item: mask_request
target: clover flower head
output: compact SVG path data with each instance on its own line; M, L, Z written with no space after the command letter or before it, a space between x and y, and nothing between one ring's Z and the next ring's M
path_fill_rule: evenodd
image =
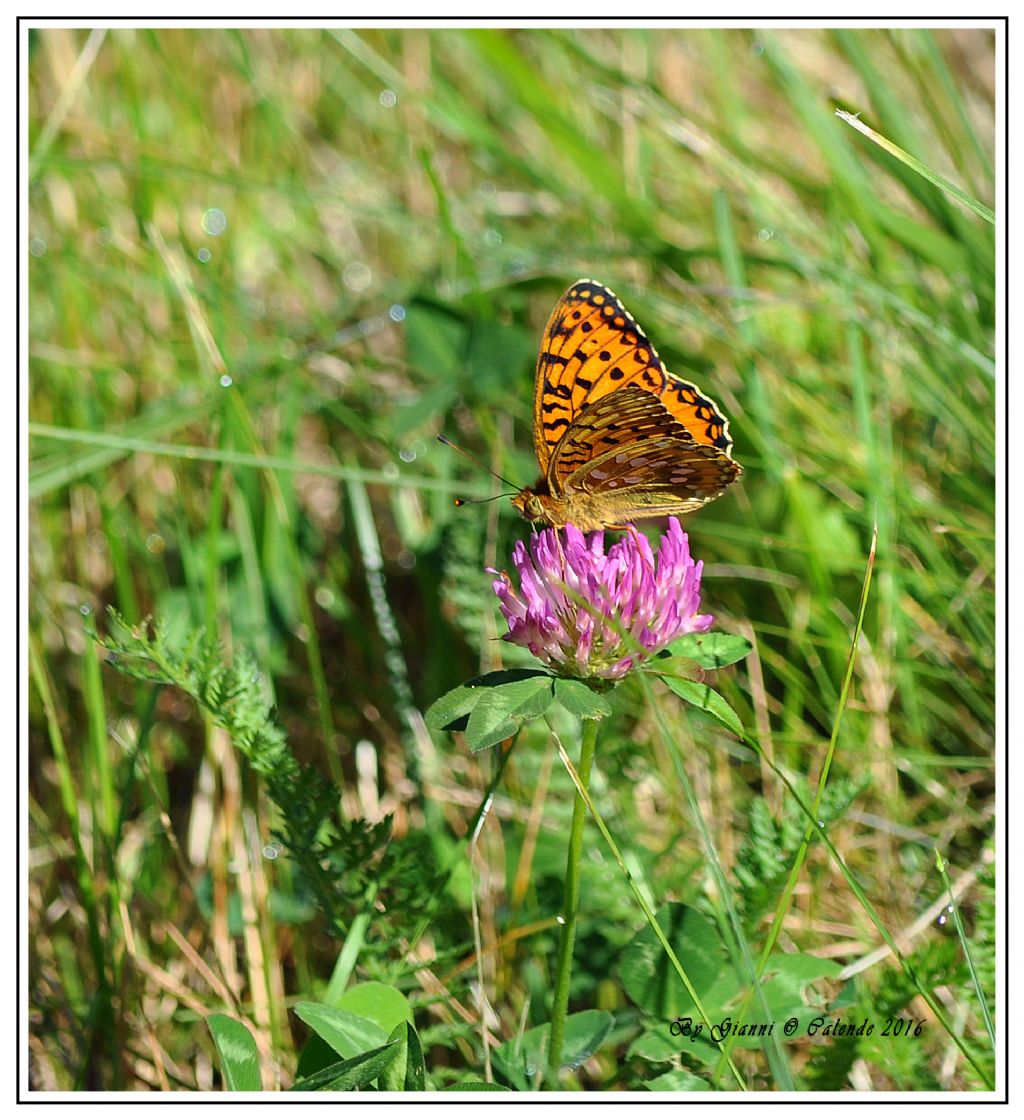
M685 633L708 631L714 617L699 613L702 563L691 559L687 536L674 516L660 542L657 560L647 539L633 529L605 552L603 531L585 535L569 524L561 537L555 528L531 534L529 548L520 540L512 553L520 589L517 593L507 572L497 573L492 585L509 628L503 639L528 649L560 676L617 680Z

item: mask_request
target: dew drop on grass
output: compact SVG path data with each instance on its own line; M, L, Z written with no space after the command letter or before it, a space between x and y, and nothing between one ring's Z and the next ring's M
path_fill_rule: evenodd
M385 89L381 91L378 99L381 106L388 109L392 108L397 104L398 96L392 89Z
M399 452L399 456L403 462L410 463L414 461L417 457L417 453L413 448L409 447L410 448L402 448Z
M352 261L343 268L342 278L345 285L351 290L357 292L363 291L371 284L372 274L368 266L360 261Z
M31 255L38 258L45 254L47 247L45 240L37 236L33 236L29 242L29 251Z
M209 236L219 236L225 231L227 224L227 218L223 211L217 208L210 208L205 211L202 217L202 228Z
M208 263L212 258L212 252L206 247L201 247L196 254L198 260L202 263Z
M87 616L91 614L91 607L87 604L82 603L79 608L80 613L84 616Z
M233 380L230 375L224 374L219 378L219 383L222 388L228 388L233 384Z
M388 314L392 321L397 322L402 322L406 316L405 308L400 304L394 304L389 309Z

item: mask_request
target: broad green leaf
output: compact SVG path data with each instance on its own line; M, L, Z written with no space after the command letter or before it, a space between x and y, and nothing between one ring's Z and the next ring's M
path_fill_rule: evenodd
M736 736L742 738L744 734L743 726L738 716L722 696L705 684L675 677L663 677L665 684L674 692L689 703L710 715Z
M619 970L627 995L635 1004L662 1022L670 1022L677 1016L692 1012L694 1003L649 924L635 935L622 952ZM657 918L694 987L702 999L715 981L724 973L732 974L717 928L693 908L678 903L672 903L658 910ZM734 978L731 982L734 988L738 986Z
M769 1008L775 1021L781 1023L792 1017L796 1018L803 1028L810 1019L819 1014L820 1010L808 1006L808 986L814 981L825 978L835 978L841 971L841 965L837 962L804 954L777 953L769 958L762 983L762 988Z
M671 1091L676 1092L711 1091L712 1087L708 1082L695 1074L685 1070L673 1069L651 1080L644 1082L644 1087L652 1091L660 1092Z
M262 1090L259 1066L259 1055L255 1041L245 1024L223 1014L213 1014L206 1021L220 1056L225 1085L229 1091L257 1092Z
M531 673L485 685L466 726L466 740L474 751L490 747L514 734L525 719L536 718L545 712L553 699L552 678L545 673ZM513 674L491 674L490 677L509 676Z
M601 1010L588 1010L568 1016L566 1020L562 1064L563 1068L576 1069L596 1052L611 1031L614 1024L614 1017L610 1012Z
M369 981L349 987L337 1002L337 1007L360 1016L377 1024L384 1032L389 1033L400 1023L406 1021L411 1023L413 1019L412 1009L405 995L395 987L376 981Z
M513 1092L508 1087L492 1083L473 1081L467 1081L468 1082L454 1083L443 1087L440 1091L447 1092Z
M324 1003L300 1002L294 1009L297 1016L304 1022L338 1054L343 1058L349 1059L386 1044L388 1040L388 1033L375 1022L351 1011L332 1007Z
M336 1063L339 1056L337 1051L317 1034L311 1033L301 1049L295 1076L296 1080L303 1080Z
M580 681L566 678L558 678L555 682L555 699L572 714L584 719L601 719L611 714L611 705L605 698Z
M751 643L741 636L715 631L699 634L687 634L672 642L667 648L671 656L687 658L706 669L718 669L737 662L747 655L752 648ZM658 662L654 661L652 668L659 668Z
M426 1090L425 1065L425 1060L419 1036L413 1025L410 1022L407 1026L407 1042L408 1050L405 1086L405 1091L422 1091Z
M546 1065L548 1039L550 1024L544 1024L525 1032L521 1038L508 1041L494 1051L495 1064L507 1078L523 1091L534 1087L540 1070ZM608 1011L588 1010L568 1016L565 1023L562 1068L575 1069L596 1052L610 1032L614 1023L613 1017Z
M630 1045L627 1053L629 1057L639 1056L653 1062L666 1062L677 1058L681 1048L678 1039L672 1035L667 1022L661 1022L654 1025L649 1025Z
M403 1021L396 1025L388 1041L399 1044L395 1056L387 1068L381 1073L380 1088L387 1091L423 1091L425 1087L425 1077L424 1058L417 1032L411 1023Z
M752 1032L734 1036L734 1044L747 1049L764 1047L790 1017L797 1019L802 1033L810 1019L822 1013L808 1003L806 989L813 980L837 975L840 969L836 963L800 954L778 954L769 959L761 985L768 1016L757 999L751 1001L740 1022L736 1014L748 986L729 961L717 927L696 910L674 902L658 911L658 920L692 982L709 1017L710 1026L699 1018L692 1000L650 927L637 934L623 951L619 971L628 996L654 1020L632 1044L628 1054L656 1062L670 1061L684 1050L705 1062L717 1062L716 1040L721 1042L731 1032L728 1026L715 1035L712 1030L728 1023ZM772 1035L756 1033L762 1026L776 1024Z
M691 1020L685 1031L658 1024L651 1033L674 1042L676 1053L684 1049L703 1062L717 1062L715 1039L723 1040L728 1030L735 1046L747 1049L763 1049L773 1038L777 1039L784 1023L793 1018L798 1024L795 1037L805 1037L810 1020L823 1014L821 1008L808 1001L808 986L813 980L836 976L841 970L837 963L805 955L780 953L770 958L760 985L767 1011L763 1009L760 1001L753 998L740 1020L738 1010L747 987L740 975L727 965L708 986L697 985L713 1029L718 1028L717 1034L700 1021L691 1007L682 1016ZM655 1048L656 1040L648 1040L648 1046ZM743 1033L730 1033L737 1028Z
M408 1041L407 1030L408 1024L398 1024L389 1037L388 1042L394 1046L392 1059L385 1069L380 1073L379 1087L382 1091L397 1092L405 1090L406 1070L408 1062Z
M487 685L486 698L502 709L510 716L521 716L538 708L538 700L545 705L542 712L550 702L552 691L553 678L544 673L532 673L532 674Z
M397 1044L391 1043L353 1058L336 1063L303 1080L296 1082L292 1087L292 1091L344 1091L366 1087L392 1063Z
M794 1018L798 1025L794 1037L805 1037L810 1020L823 1015L822 1008L808 1002L808 986L814 980L838 975L842 968L837 963L808 955L779 953L770 958L760 984L767 1010L766 1014L758 1000L752 999L741 1021L736 1017L741 997L746 988L739 975L730 969L724 970L708 988L700 993L713 1026L729 1021L745 1033L734 1034L734 1045L746 1049L763 1049L772 1037L777 1038L784 1022ZM677 1047L688 1051L703 1061L716 1061L713 1034L706 1027L700 1032L676 1035ZM772 1029L772 1035L760 1033L762 1027Z
M506 715L516 712L523 718L530 718L546 709L546 705L538 711L545 687L550 690L552 677L540 670L516 669L498 671L475 678L452 690L433 703L427 710L425 717L428 726L435 729L465 729L455 724L473 711L481 700L496 691L508 694L509 700L505 709ZM504 702L492 699L497 711Z
M425 713L425 721L428 727L437 730L449 729L458 719L467 715L475 706L481 694L478 690L466 685L461 685L442 696L428 707Z
M553 678L545 674L498 686L494 690L510 705L509 713L512 717L522 720L537 718L545 713L553 700Z
M466 740L472 750L477 751L494 745L515 734L519 726L518 722L509 716L504 698L496 691L490 691L481 697L472 711L466 727Z

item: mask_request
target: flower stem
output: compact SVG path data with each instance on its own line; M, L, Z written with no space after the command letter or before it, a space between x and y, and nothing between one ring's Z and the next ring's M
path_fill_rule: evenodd
M574 804L567 858L561 932L558 953L548 1052L548 1071L550 1080L557 1084L561 1065L570 983L572 959L580 894L581 864L586 805L582 795L577 791ZM589 780L597 742L598 721L589 719L584 720L579 762L577 770L581 783L585 789Z

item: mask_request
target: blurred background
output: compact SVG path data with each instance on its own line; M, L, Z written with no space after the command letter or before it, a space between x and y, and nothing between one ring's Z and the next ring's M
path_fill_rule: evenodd
M943 851L986 986L993 977L995 278L992 227L833 115L845 108L986 205L994 205L994 33L984 30L50 30L29 32L30 706L30 1061L35 1088L203 1089L220 1086L213 1047L199 1020L235 999L267 1055L264 1087L291 1083L305 1028L289 1010L296 998L320 998L340 948L271 839L273 813L254 777L192 700L119 675L86 632L108 630L108 605L135 623L151 615L254 655L292 752L339 785L346 819L381 820L431 868L443 868L472 821L495 760L424 726L421 712L447 689L510 660L485 567L507 567L513 541L528 531L507 500L455 509L453 499L499 494L501 486L434 440L441 431L520 486L533 482L532 385L539 333L557 296L580 275L612 286L646 330L669 368L697 382L729 416L742 482L686 525L717 626L750 639L754 653L715 682L768 756L799 781L816 782L834 721L874 525L878 559L834 769L834 843L966 1036L983 1037L959 942L929 910L943 896L932 849ZM528 728L509 763L472 869L463 860L416 955L406 953L414 914L386 900L376 907L355 977L399 984L416 1007L431 1070L480 1070L479 980L495 1045L545 1019L571 789L545 728ZM644 696L625 686L602 733L595 792L633 870L658 902L714 903L699 840ZM666 695L660 698L755 941L770 910L755 888L773 883L768 848L785 864L794 809L758 756ZM631 1045L637 1016L615 962L643 920L595 832L588 843L575 995L616 1013L616 1035L577 1072L588 1088L635 1088L678 1067ZM977 1076L940 1032L904 1049L866 1042L792 1051L802 1088L979 1088ZM851 966L881 940L824 849L812 848L780 945ZM891 959L860 968L826 994L856 1010L924 1015ZM767 1087L761 1055L742 1052L754 1086ZM483 958L474 958L473 893Z

